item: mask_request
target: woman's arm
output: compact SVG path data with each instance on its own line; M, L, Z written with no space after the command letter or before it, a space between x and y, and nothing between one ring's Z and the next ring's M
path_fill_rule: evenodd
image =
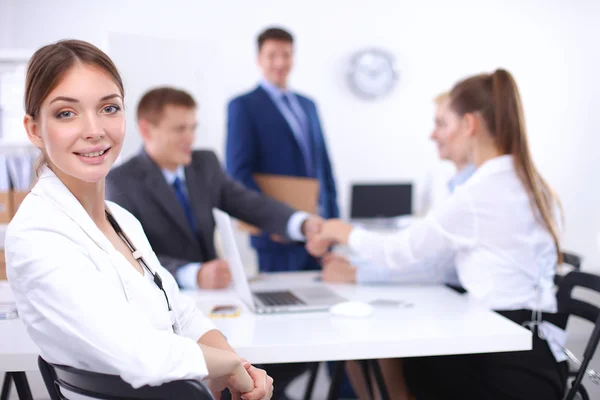
M416 222L408 228L393 234L383 234L356 228L340 220L331 220L326 222L317 236L307 244L308 251L315 256L323 256L332 244L346 244L360 256L376 264L392 269L401 269L420 268L424 265L431 263L432 256L440 257L451 254L458 246L472 246L475 242L477 235L477 223L474 210L467 193L463 191L461 196L457 194L445 204L432 212L429 216Z
M234 389L242 393L251 392L255 386L253 381L244 367L244 361L232 350L226 350L209 346L199 343L200 348L203 352L208 371L207 379L212 380L222 380L225 382L233 378L233 381L236 382Z
M254 400L263 399L272 389L272 380L265 371L251 366L237 355L224 336L217 330L212 322L197 308L196 303L191 297L181 293L174 278L163 269L161 269L164 283L176 313L182 335L195 339L202 350L208 371L209 385L213 394L217 399L219 394L226 386L233 392L244 393L244 400ZM154 253L150 250L149 259L158 266L160 265Z
M204 335L197 341L205 356L209 374L207 379L220 378L237 373L243 372L248 379L250 378L243 368L243 362L226 340L224 336L217 330L212 330L204 334ZM244 392L252 390L253 385L251 380L245 382L250 386L245 388Z

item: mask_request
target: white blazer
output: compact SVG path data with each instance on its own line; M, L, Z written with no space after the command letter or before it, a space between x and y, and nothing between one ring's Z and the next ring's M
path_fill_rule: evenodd
M148 266L160 275L174 312L169 314L164 295L153 282L148 272L140 274L100 231L79 202L50 169L46 168L31 192L24 200L7 230L5 246L8 279L14 295L20 315L32 339L40 348L43 357L50 362L98 372L119 375L133 386L156 385L179 379L201 379L208 374L203 354L196 341L215 326L196 307L192 299L181 294L174 279L160 264L147 239L139 221L126 210L111 202L106 204L125 233L141 253ZM177 325L180 336L173 332L172 322Z

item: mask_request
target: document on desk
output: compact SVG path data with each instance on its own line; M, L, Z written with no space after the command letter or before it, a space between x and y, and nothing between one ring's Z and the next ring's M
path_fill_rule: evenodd
M319 183L317 179L312 178L267 174L254 174L253 177L262 192L266 195L284 203L295 209L306 212L310 214L317 214L319 191ZM239 225L242 230L246 230L252 234L256 234L260 233L260 229L240 221Z
M11 302L0 302L0 320L3 320L14 319L18 318L18 313L17 308L15 303Z

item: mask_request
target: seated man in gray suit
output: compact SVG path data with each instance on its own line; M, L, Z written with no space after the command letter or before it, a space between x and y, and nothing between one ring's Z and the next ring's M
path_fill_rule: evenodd
M106 190L107 198L123 206L139 219L152 246L162 265L172 273L181 287L188 288L218 289L226 287L230 282L231 276L226 261L217 258L213 237L215 226L211 211L212 207L217 207L237 218L268 232L288 240L303 241L306 234L312 230L319 230L321 218L297 211L275 200L248 189L231 179L223 170L215 154L211 151L192 151L197 124L196 103L189 93L168 87L152 89L142 97L137 108L137 121L144 145L140 153L112 171L106 179Z

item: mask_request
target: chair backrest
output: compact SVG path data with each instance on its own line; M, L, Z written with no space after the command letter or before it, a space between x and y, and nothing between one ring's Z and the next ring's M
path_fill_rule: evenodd
M581 267L582 261L582 257L573 253L566 252L562 252L562 258L563 263L571 266L575 270L579 271ZM560 281L565 275L556 273L554 279L555 285L559 285Z
M558 311L562 313L567 313L569 317L574 315L589 321L595 325L589 340L585 348L581 365L566 399L568 400L573 399L575 395L578 391L589 364L595 352L600 341L600 308L590 303L572 297L572 292L574 288L581 287L589 289L600 293L600 276L588 273L577 271L572 271L561 279L557 295L558 305Z
M203 384L195 380L181 380L169 382L159 386L146 386L136 389L123 380L119 376L103 374L80 370L75 368L51 364L39 357L38 364L46 387L50 395L51 400L68 400L60 390L63 390L96 399L109 400L136 400L140 399L157 400L179 399L184 400L190 399L213 400L212 396Z
M595 323L600 313L600 308L592 304L572 297L572 292L574 288L579 287L586 288L600 293L600 276L588 273L577 271L572 271L561 280L557 293L558 307L559 312L567 313L569 315L575 315L590 322Z
M580 270L582 259L581 257L575 254L567 252L562 252L563 263L570 265L576 270Z

